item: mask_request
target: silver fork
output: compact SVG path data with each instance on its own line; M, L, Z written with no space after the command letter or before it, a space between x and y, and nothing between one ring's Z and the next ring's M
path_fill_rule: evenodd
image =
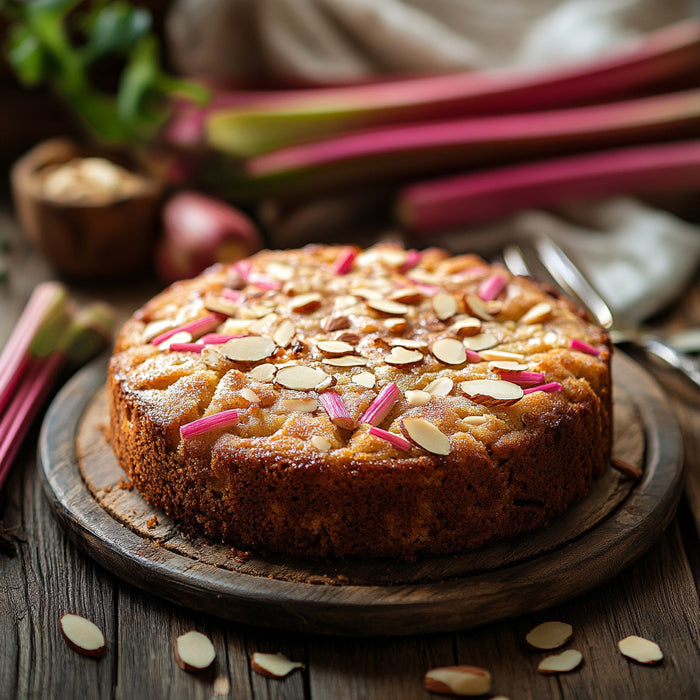
M564 292L580 301L596 322L610 332L611 338L615 344L625 344L658 358L674 369L679 371L700 390L700 366L689 356L679 351L660 338L637 327L620 323L613 313L609 305L565 252L548 236L540 235L532 238L532 253L537 261L553 280ZM534 276L527 261L527 255L519 246L512 244L504 249L502 255L506 267L514 274Z

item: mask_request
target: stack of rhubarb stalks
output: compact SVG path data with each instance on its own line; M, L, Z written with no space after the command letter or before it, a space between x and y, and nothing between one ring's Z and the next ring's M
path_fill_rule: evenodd
M112 335L114 323L114 315L111 308L98 301L79 307L70 299L64 286L58 282L48 281L37 286L4 348L0 356L0 489L3 484L24 438L41 408L65 371L75 369L89 360L106 347Z
M209 147L225 158L227 176L235 175L233 193L242 203L267 199L302 201L326 193L390 184L395 197L394 210L401 224L414 233L428 233L484 220L526 207L550 206L573 199L700 189L700 20L687 20L625 45L616 52L582 64L543 71L505 70L432 76L361 85L257 94L220 95L204 113L188 114L189 123L175 122L171 133L200 132Z

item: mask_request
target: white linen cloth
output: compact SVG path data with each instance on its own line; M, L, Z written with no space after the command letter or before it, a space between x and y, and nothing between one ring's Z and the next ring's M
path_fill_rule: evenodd
M559 65L593 56L654 29L693 15L698 5L690 0L385 0L175 0L168 22L169 50L176 65L184 74L220 78L257 78L310 84L349 80L396 72L412 73L490 67ZM434 240L456 252L524 235L533 230L545 231L569 251L618 312L633 322L644 319L672 301L696 272L700 258L700 228L629 199L621 198L546 212L525 212L487 227L469 228Z

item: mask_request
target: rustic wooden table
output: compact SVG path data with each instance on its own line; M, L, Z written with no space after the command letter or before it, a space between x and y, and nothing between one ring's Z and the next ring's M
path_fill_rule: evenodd
M686 488L676 517L661 538L635 564L611 582L556 608L464 632L388 638L341 638L275 631L265 627L245 626L178 607L111 575L70 543L48 509L35 468L38 425L31 431L0 497L0 517L15 546L15 554L0 553L0 698L216 698L406 699L431 697L423 688L423 674L431 667L458 663L483 666L493 673L493 694L517 700L555 698L700 698L700 396L667 372L659 375L675 406L685 434ZM0 285L0 345L8 335L34 285L51 273L24 243L5 207L0 218L0 237L10 239L11 249L5 256L10 275ZM574 646L584 653L584 665L570 674L543 676L535 670L541 654L526 650L523 637L532 626L547 619L562 619L574 625ZM108 654L98 661L70 651L59 633L58 620L66 611L84 615L102 627L108 642ZM173 639L191 628L211 637L219 654L213 668L202 676L180 671L173 658ZM114 303L125 316L159 287L155 281L145 281L127 288L71 289L78 298L98 296ZM307 667L282 680L268 680L250 671L248 658L253 651L283 652ZM662 664L650 668L625 659L617 650L618 640L632 633L655 639L666 654ZM700 278L660 325L674 329L689 323L700 325Z

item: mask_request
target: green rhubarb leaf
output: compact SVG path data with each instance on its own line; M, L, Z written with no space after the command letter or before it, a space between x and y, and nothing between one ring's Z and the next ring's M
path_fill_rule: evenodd
M36 358L45 358L60 348L61 340L66 329L72 322L73 309L68 297L67 289L62 285L56 284L50 301L43 310L43 317L39 326L36 331L29 347L29 354Z
M111 53L127 53L151 31L152 25L152 19L150 13L142 8L133 8L128 3L120 2L112 2L98 9L85 24L85 31L88 36L88 40L82 50L84 60L89 63Z
M30 34L26 28L22 27L18 29L11 38L8 54L8 58L21 83L28 87L39 85L44 80L46 73L46 57L43 47L36 37Z

